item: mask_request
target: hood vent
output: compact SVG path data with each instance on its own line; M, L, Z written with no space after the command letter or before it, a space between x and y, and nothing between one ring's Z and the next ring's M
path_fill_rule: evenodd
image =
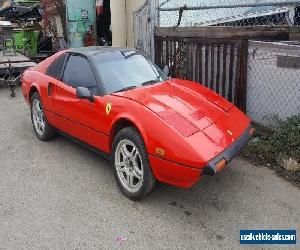
M167 111L159 112L158 115L160 117L170 126L173 128L183 136L186 137L188 137L200 131L199 130L194 124L193 124L185 118L180 114L175 111L171 110L169 111Z
M207 100L214 104L215 105L223 110L223 111L228 112L233 106L233 104L223 98L219 96L215 93L211 91L210 91L208 95L206 95Z
M202 110L204 109L199 109L199 110L195 112L192 114L192 118L198 121L202 119L208 115L208 111Z

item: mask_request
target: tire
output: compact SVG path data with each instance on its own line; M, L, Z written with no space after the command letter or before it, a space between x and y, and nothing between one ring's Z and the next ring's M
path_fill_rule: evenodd
M135 128L131 127L126 127L117 133L113 143L112 150L111 158L112 164L114 171L114 175L117 183L119 187L125 196L130 199L135 201L140 200L147 196L152 190L156 182L151 169L145 145L143 140L139 133Z
M33 126L35 133L39 140L43 141L47 141L51 139L55 136L55 132L48 122L44 114L43 108L40 96L39 96L38 92L32 93L30 105L31 113L31 118ZM39 111L37 107L37 105L39 107Z

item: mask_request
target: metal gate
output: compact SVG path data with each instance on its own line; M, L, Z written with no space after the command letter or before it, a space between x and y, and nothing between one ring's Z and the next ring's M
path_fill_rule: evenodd
M248 44L247 40L213 39L183 37L167 36L155 36L155 62L162 68L168 65L172 76L195 81L200 83L213 90L238 106L242 111L246 112L246 108L247 58Z
M138 50L142 52L147 56L154 59L154 29L157 24L158 20L158 0L147 0L141 8L136 11L133 15L134 21L135 46Z

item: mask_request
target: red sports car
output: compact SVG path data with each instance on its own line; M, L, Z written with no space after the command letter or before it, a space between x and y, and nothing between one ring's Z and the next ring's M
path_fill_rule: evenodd
M135 50L118 48L91 47L67 50L56 54L36 66L25 71L22 77L22 88L25 99L30 105L32 121L35 133L39 139L45 141L50 139L58 132L71 137L100 152L111 160L117 182L124 195L133 200L143 199L153 188L156 180L183 188L190 188L204 175L214 175L224 167L247 143L253 133L250 123L250 119L232 104L209 89L195 82L178 79L170 79L158 67Z

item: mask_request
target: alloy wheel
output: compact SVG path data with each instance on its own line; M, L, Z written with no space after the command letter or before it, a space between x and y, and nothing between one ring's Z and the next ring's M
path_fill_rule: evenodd
M32 104L32 114L34 126L37 132L40 136L43 136L45 129L45 118L42 106L40 100L36 99L35 99Z
M115 166L117 173L119 179L123 187L128 191L132 193L138 192L143 184L144 169L141 156L139 151L135 144L129 140L123 140L118 143L115 155Z

